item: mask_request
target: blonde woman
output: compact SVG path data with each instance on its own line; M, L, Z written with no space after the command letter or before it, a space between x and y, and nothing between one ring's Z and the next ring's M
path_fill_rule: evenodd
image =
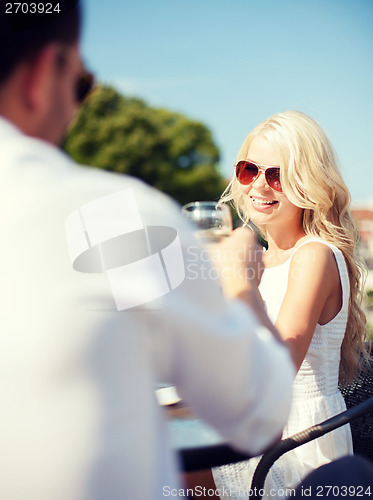
M271 117L259 125L248 135L239 152L234 176L222 197L222 201L233 203L244 222L249 220L259 228L268 243L268 249L264 254L265 269L260 284L260 290L269 315L290 349L298 372L293 384L294 396L291 414L282 436L286 437L337 414L345 409L344 401L338 389L338 382L345 383L352 380L359 367L361 357L368 355L363 341L367 340L365 316L361 308L362 269L356 254L357 233L349 211L350 197L336 164L336 157L330 142L317 123L305 114L295 111L288 111ZM353 453L350 426L345 426L283 456L272 468L267 478L265 486L268 496L281 498L286 495L285 489L295 487L313 469L336 458ZM258 458L237 464L214 469L213 474L217 488L228 493L225 498L244 498L243 492L248 491Z

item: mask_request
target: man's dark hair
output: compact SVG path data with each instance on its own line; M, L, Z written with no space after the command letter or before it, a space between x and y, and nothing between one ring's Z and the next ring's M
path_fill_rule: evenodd
M54 42L71 45L79 40L81 25L81 14L79 0L35 0L36 4L52 5L47 14L47 7L44 12L31 13L27 8L23 9L29 12L22 12L15 1L0 0L0 84L8 78L19 62L26 60L30 60L45 46ZM32 1L20 2L31 6ZM8 5L12 3L12 9Z

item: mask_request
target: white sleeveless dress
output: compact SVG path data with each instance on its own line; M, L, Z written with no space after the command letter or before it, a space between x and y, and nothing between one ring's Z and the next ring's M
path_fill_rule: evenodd
M341 282L343 301L341 311L326 325L317 325L305 358L295 378L293 386L293 401L289 419L284 429L282 438L285 438L329 418L346 409L343 398L338 388L338 381L340 358L340 350L347 323L349 296L349 281L347 268L342 252L333 245L318 238L311 237L296 249L312 241L318 241L327 245L332 249L337 263ZM337 458L353 453L351 432L349 424L283 455L271 468L265 483L266 494L273 499L289 496L291 492L286 492L286 488L294 488L314 469ZM250 460L213 469L213 474L217 489L228 494L220 496L225 500L237 499L242 500L248 497L253 474L260 457ZM287 289L290 264L294 254L281 265L265 269L261 280L260 289L270 319L275 323Z

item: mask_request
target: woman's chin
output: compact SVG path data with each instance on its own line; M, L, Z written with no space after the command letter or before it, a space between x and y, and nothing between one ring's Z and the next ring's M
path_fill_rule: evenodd
M267 214L265 214L258 212L254 210L251 210L249 214L250 220L253 223L258 226L264 226L269 222L269 218Z

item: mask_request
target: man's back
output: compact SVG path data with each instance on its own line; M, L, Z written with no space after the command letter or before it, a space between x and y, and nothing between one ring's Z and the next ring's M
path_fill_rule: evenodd
M153 377L146 337L141 330L141 323L130 313L117 311L105 273L78 273L72 268L66 243L65 222L69 215L83 204L109 192L135 185L138 192L148 189L129 177L117 185L115 176L90 176L88 172L75 168L52 147L27 138L15 137L13 145L9 136L2 144L3 179L1 183L2 284L1 291L1 374L3 399L1 423L2 461L1 497L10 499L33 498L43 499L116 498L116 493L125 491L129 498L150 498L154 495L153 466L159 460L169 462L169 455L151 441L163 430L153 396ZM141 481L142 474L149 475L149 481ZM132 477L134 481L126 482L124 477Z

